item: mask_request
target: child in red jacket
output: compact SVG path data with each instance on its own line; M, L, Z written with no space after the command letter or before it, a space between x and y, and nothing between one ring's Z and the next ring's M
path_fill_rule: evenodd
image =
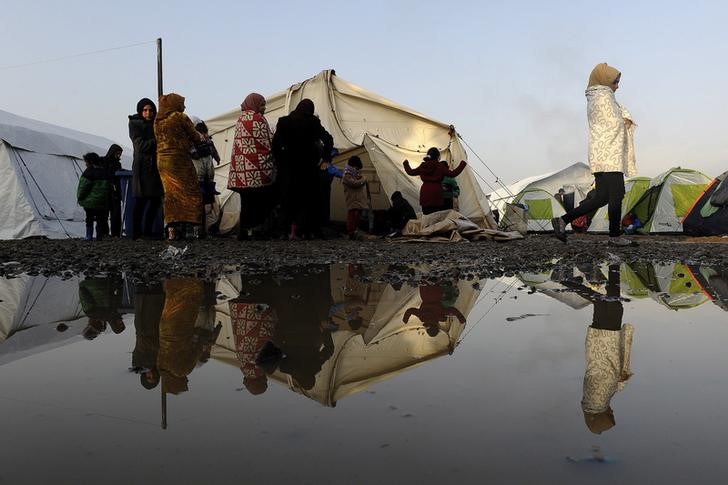
M459 175L467 165L465 161L461 161L457 168L451 171L446 161L440 161L440 152L436 147L432 147L427 151L427 155L419 166L414 169L410 167L408 159L403 164L406 173L411 176L420 176L422 183L420 190L420 203L424 214L428 214L446 209L443 194L442 182L445 177L455 177Z

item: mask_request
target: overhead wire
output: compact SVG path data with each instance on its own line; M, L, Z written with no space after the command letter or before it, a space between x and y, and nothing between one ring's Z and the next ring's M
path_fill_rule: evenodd
M149 44L156 43L156 39L151 41L147 41L115 47L100 49L81 53L40 60L26 63L4 66L0 66L0 70L8 70L55 62L101 53L125 49Z

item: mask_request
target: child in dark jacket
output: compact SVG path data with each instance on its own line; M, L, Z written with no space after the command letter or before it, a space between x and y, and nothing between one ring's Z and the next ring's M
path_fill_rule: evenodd
M80 177L77 192L77 199L79 204L86 211L86 231L85 240L93 240L94 220L96 223L96 232L97 240L101 240L108 232L107 216L111 194L113 187L111 178L108 171L102 167L101 159L98 154L91 152L83 156L87 168Z

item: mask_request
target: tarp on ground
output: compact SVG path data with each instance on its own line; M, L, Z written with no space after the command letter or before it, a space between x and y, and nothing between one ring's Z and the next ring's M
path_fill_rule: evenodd
M374 210L389 208L389 198L394 191L400 191L415 209L419 208L419 190L421 183L419 177L410 177L404 171L402 163L406 158L416 167L431 146L439 148L443 158L454 167L461 160L467 160L466 153L453 126L433 119L360 87L337 76L333 70L325 70L310 79L294 84L284 91L267 96L265 116L274 130L279 118L289 114L303 97L311 99L314 103L322 124L333 137L335 148L340 152L333 162L341 169L351 155L359 155L364 165L363 174L373 181L369 186ZM236 121L241 113L238 107L205 121L222 158L222 164L215 169L217 186L221 191L220 201L222 212L220 230L224 233L232 230L239 222L239 195L226 189ZM457 179L460 188L459 211L480 225L490 214L487 202L471 168L467 167ZM346 213L341 182L332 183L331 214L333 220L346 221ZM248 93L241 93L241 99Z
M105 155L113 141L105 138L20 116L0 110L0 239L17 239L42 236L50 238L83 237L85 233L85 213L76 200L76 192L79 178L85 167L81 157L89 151ZM131 155L126 149L121 160L124 168L131 168Z

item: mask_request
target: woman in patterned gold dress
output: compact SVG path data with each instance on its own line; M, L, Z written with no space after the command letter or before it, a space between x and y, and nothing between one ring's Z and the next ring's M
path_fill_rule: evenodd
M159 110L154 123L154 129L157 142L157 164L164 191L164 221L168 231L168 239L173 240L181 237L180 225L184 224L200 225L202 220L202 202L196 172L190 156L190 150L196 142L201 141L201 137L190 120L184 113L184 97L175 93L160 96Z

